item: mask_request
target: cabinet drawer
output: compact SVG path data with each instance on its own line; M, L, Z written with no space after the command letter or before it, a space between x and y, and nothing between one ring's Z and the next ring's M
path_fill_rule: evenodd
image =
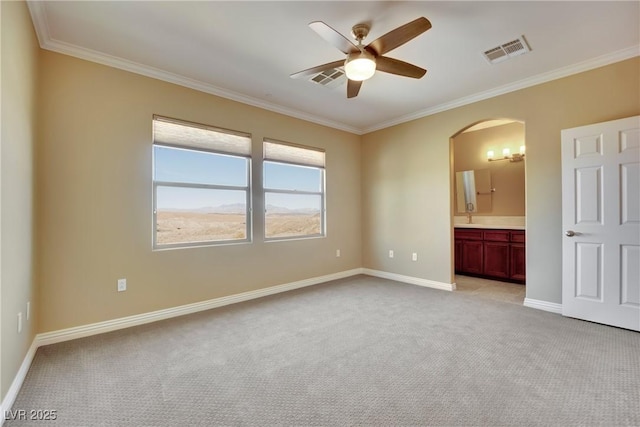
M490 241L509 242L509 231L505 230L493 230L489 231L484 231L484 240L486 241Z
M525 241L525 232L523 231L511 231L510 234L510 241L513 242L524 243Z
M482 230L475 230L477 229L467 230L455 229L454 233L455 239L468 240L482 240Z

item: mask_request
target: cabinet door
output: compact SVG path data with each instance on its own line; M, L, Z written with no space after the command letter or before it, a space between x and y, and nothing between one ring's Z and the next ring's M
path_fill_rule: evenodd
M455 240L455 272L462 272L462 252L463 248L462 245L463 241L461 240Z
M509 243L495 242L488 242L484 241L484 275L496 278L509 278L509 256L510 254L509 249L510 245Z
M461 271L466 273L477 274L482 274L483 260L483 245L482 241L470 241L464 240L462 243L462 266Z
M510 247L510 252L509 256L510 260L510 278L518 281L525 282L526 276L526 272L525 268L526 264L525 248L525 244L516 243L512 243Z

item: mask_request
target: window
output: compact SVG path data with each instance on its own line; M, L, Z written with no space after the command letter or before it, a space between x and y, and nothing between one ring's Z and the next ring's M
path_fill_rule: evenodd
M153 248L169 248L249 241L251 237L250 161L251 145L250 135L211 127L154 116L153 127Z
M312 237L325 236L325 154L323 150L298 146L270 140L264 140L264 192L265 214L265 239L278 239Z

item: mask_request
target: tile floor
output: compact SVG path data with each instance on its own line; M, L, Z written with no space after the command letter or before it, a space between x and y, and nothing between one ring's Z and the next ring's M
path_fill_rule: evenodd
M469 295L522 305L525 297L525 285L496 281L460 275L455 275L456 287L456 292L460 292Z

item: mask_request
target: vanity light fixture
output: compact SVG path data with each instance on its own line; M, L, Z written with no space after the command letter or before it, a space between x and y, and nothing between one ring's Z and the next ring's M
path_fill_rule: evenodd
M523 144L519 149L519 153L511 154L510 148L505 148L502 150L503 158L495 158L495 153L492 149L487 152L487 160L490 161L508 160L511 162L519 162L524 160L525 154L525 147Z

